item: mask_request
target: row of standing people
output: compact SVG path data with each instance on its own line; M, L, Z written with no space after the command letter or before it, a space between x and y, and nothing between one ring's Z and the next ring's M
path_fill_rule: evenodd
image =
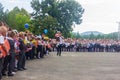
M92 40L86 39L73 39L75 40L71 39L64 39L62 45L61 44L62 51L67 51L71 52L69 51L83 52L120 52L120 41L116 40L111 40L103 39L105 40L101 39ZM53 49L53 52L56 48L57 42L56 40L53 40L51 44L51 45Z
M0 80L2 79L2 76L6 76L6 75L10 76L14 76L15 72L19 70L20 71L26 70L25 63L26 65L26 59L43 58L44 58L44 55L48 53L49 47L47 41L46 41L42 39L38 38L32 34L31 34L28 32L21 32L19 33L13 30L9 29L9 27L3 23L0 23Z

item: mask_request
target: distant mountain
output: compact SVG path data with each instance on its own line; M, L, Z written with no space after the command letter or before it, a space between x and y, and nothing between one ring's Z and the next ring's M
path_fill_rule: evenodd
M86 32L81 33L81 35L88 35L92 34L97 35L101 35L105 34L97 31L88 31Z

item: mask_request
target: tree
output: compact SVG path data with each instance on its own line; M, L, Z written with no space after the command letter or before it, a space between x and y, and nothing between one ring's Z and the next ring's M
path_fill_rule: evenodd
M72 26L74 23L77 24L81 24L82 20L81 18L84 11L84 10L80 4L74 0L63 0L59 3L58 8L58 10L59 14L57 18L59 25L60 23L60 28L61 28L65 36L67 37L72 30L73 32Z
M52 17L53 16L48 15L48 9L49 9L47 5L49 4L45 1L42 1L40 4L39 0L33 0L31 3L31 7L32 7L34 11L31 15L32 15L32 25L34 26L33 31L36 35L37 34L43 33L44 29L47 29L48 31L48 36L53 37L54 36L55 30L57 26L57 19Z
M104 35L98 34L98 36L97 34L95 38L98 39L104 39Z
M84 10L80 4L74 0L60 0L62 1L54 0L42 0L40 3L39 0L32 0L31 5L32 9L33 7L34 12L32 13L33 23L35 27L36 25L35 29L38 29L38 26L41 26L40 30L41 29L45 29L47 27L50 32L50 28L48 27L51 27L51 26L48 25L52 25L52 30L53 30L54 33L56 30L60 30L63 34L66 37L70 37L71 35L72 30L73 32L72 26L75 22L75 24L79 24L83 21L82 20L81 18L84 11ZM50 21L51 19L55 20L50 23L48 22L46 23L47 20ZM50 20L48 20L49 18Z
M3 12L4 8L3 6L0 2L0 21L3 21L4 11Z
M0 21L7 23L7 15L9 11L8 12L8 8L4 13L4 8L2 4L0 2Z
M24 25L25 23L29 23L30 21L30 16L26 10L22 8L23 9L19 9L18 7L15 7L14 9L7 13L6 20L6 22L11 28L16 29L19 31L25 31Z

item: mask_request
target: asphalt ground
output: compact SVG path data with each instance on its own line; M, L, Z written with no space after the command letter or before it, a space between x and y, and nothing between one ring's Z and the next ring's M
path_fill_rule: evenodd
M3 77L3 80L120 80L120 53L84 53L68 52L64 52L63 51L62 56L57 56L56 53L51 53L48 55L43 59L28 60L26 66L27 66L27 70L25 71L20 71L16 73L14 77Z

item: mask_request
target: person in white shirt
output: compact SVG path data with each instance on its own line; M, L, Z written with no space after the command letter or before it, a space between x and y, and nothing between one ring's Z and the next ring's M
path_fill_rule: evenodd
M7 29L4 23L2 22L0 22L0 46L4 48L5 52L6 50L6 49L4 45L3 46L5 38L7 30ZM0 49L0 80L2 79L2 71L3 61L4 59L2 51Z
M3 55L1 49L0 51L0 80L2 79L2 64L3 66L2 61L3 61L2 58L3 60L2 55ZM0 32L0 45L1 47L4 43L4 38L2 34Z
M57 31L56 35L57 33L57 36L55 35L57 43L57 47L56 45L57 49L57 56L61 56L61 53L62 49L61 51L63 40L62 35L60 31Z

